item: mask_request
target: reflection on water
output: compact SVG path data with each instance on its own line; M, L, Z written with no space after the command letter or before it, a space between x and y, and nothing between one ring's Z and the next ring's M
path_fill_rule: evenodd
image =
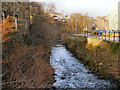
M85 66L78 61L80 60L78 60L71 56L73 55L68 51L67 50L63 45L57 45L53 47L51 52L50 62L52 66L55 70L55 76L56 82L54 84L55 87L58 88L110 88L116 86L112 84L109 82L111 81L105 80L96 79L98 78L92 74L88 74L87 72L89 71L84 67Z

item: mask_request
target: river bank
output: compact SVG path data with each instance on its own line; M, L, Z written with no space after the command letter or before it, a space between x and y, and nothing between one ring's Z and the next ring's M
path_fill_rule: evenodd
M74 57L72 55L70 52L71 51L68 51L64 45L60 44L53 46L51 52L50 63L55 70L55 78L56 82L52 84L57 88L97 88L95 89L100 88L116 88L116 87L115 83L112 83L111 80L99 79L93 74L88 73L88 71L82 63Z
M1 73L2 79L2 87L3 89L12 88L16 89L19 88L47 88L52 87L54 82L55 82L54 75L54 70L50 64L49 62L50 52L51 48L47 46L43 43L36 45L31 45L33 44L28 45L24 40L24 38L20 39L19 39L14 36L15 37L13 37L2 44L2 62L0 62L2 65L2 75Z
M104 79L111 79L117 82L120 80L120 77L118 75L118 47L119 45L115 43L106 42L104 41L100 42L100 44L96 46L92 45L93 44L88 44L88 40L86 38L82 37L77 37L67 36L67 38L64 34L64 39L62 39L62 43L65 45L67 49L71 51L71 53L85 65L87 65L87 69L89 70L88 73L93 73L99 77L97 78Z
M49 61L49 55L50 57L49 51L50 53L49 49L44 47L44 45L30 46L29 47L25 44L22 43L22 46L19 42L19 45L18 42L12 44L12 42L13 41L9 40L11 42L8 42L4 43L2 66L2 88L45 88L52 87L55 80L53 74L54 76L54 70L50 64ZM9 47L7 46L10 45Z

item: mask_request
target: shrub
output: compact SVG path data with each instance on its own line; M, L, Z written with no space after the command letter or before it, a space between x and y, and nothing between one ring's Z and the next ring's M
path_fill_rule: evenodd
M1 24L0 22L0 28L1 26L0 31L1 33L2 31L2 35L3 41L4 42L9 39L11 38L12 34L13 33L19 31L15 29L13 29L15 26L16 25L14 19L15 21L14 17L8 15L6 19L3 21L4 20L0 19Z

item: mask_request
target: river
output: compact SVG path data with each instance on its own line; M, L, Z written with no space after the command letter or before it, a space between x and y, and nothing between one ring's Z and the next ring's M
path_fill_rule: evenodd
M53 47L52 48L50 60L50 63L55 70L55 78L56 82L53 85L57 88L111 88L115 87L115 84L112 84L110 80L99 79L93 74L89 74L87 73L88 71L82 63L80 63L80 61L73 57L71 53L64 47L66 46L60 45L56 45Z

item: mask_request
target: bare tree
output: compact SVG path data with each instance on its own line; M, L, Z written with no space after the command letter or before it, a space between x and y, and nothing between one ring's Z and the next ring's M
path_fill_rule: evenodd
M48 7L47 7L49 11L55 12L56 8L55 9L55 4L53 3L48 4Z
M77 28L77 31L82 31L86 29L87 28L89 28L91 31L91 28L90 28L94 22L94 20L87 15L83 15L79 13L73 13L70 17L70 19L68 23L67 22L68 26L67 24L68 28L66 29L72 30L76 30Z

